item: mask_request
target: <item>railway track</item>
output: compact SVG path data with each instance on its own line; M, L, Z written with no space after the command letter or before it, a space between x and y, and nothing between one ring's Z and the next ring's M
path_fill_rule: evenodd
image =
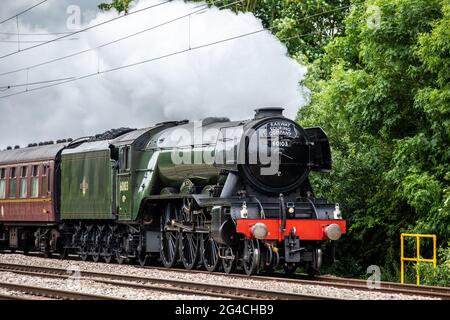
M22 296L16 296L12 295L0 294L0 301L9 300L26 300L27 298L28 297Z
M96 295L65 290L45 288L41 287L32 286L17 284L10 283L0 282L0 288L12 291L19 292L26 295L65 300L121 300L116 298L112 297ZM0 297L0 300L24 300L29 299L25 296L16 296L12 295L10 296L2 294Z
M429 286L423 285L419 286L411 284L405 284L390 282L380 282L380 288L369 288L367 285L367 280L329 276L322 276L312 277L305 274L295 274L287 275L283 273L276 273L264 275L255 275L250 278L263 281L283 281L294 284L316 285L323 286L331 286L339 288L351 289L367 291L397 294L415 295L450 300L450 287ZM152 270L157 270L167 272L177 272L205 274L212 274L205 270L196 269L190 270L175 267L171 269L164 268L159 266L147 266L142 268ZM228 276L245 279L249 279L249 276L242 272L236 271L232 274L220 273L212 273L219 275ZM73 256L68 258L76 261L80 261L78 256ZM36 256L42 256L39 252Z
M366 280L326 276L316 277L312 278L308 276L299 274L290 275L289 277L283 274L275 274L271 275L257 275L250 278L262 281L282 281L296 285L310 285L332 287L372 292L377 292L391 294L395 294L414 295L441 299L450 300L450 288L446 287L426 286L418 286L410 284L404 284L388 282L381 282L379 288L368 288ZM164 271L165 272L211 274L210 272L202 270L188 270L180 268L169 269L156 266L148 266L143 269ZM257 298L257 294L251 293L245 294L237 293L225 296L231 299L236 298L243 299L247 296L250 298ZM276 293L271 295L267 293L265 297L269 299L301 299L300 295L289 296L289 294L283 297L276 297ZM228 276L236 278L249 279L247 275L240 273L227 274L223 273L212 273L216 275ZM139 278L133 281L148 281L152 280L154 283L167 284L169 280L143 278ZM214 297L224 297L220 292L212 292ZM121 275L109 275L110 278L120 280ZM314 299L314 296L307 296L303 299ZM198 293L199 288L194 288L194 292ZM206 291L211 291L210 288L206 288ZM0 263L0 268L5 264ZM86 271L82 273L89 275ZM182 283L173 285L184 285ZM73 258L73 260L78 260L78 258ZM106 275L102 274L103 279ZM203 284L195 284L200 286Z
M450 288L446 287L428 286L420 286L409 284L404 284L389 282L380 282L380 288L369 288L366 280L347 278L326 276L312 277L305 275L297 274L288 276L279 274L275 274L260 276L262 275L251 276L252 279L264 281L283 281L288 283L304 285L315 285L358 290L391 294L396 294L413 295L450 300ZM201 270L171 269L167 269L159 267L144 267L147 269L161 270L166 271L181 272L205 274L210 274L209 272ZM222 275L238 278L249 279L247 275L239 273L234 273L232 274L219 274Z
M404 284L388 282L380 282L380 289L370 289L367 285L367 281L359 279L342 278L328 277L324 276L322 277L318 277L316 281L325 285L342 286L349 288L361 288L363 287L367 290L378 290L382 292L390 293L394 293L413 294L443 299L450 300L450 288L446 287L430 286L420 286L409 284ZM300 281L309 281L307 280L297 280Z
M144 290L160 291L165 292L188 295L197 295L214 297L219 298L247 300L339 300L341 299L327 297L267 290L260 289L242 288L213 284L202 283L187 281L165 279L150 277L140 277L134 276L85 271L80 271L79 280L90 280L101 283L116 286ZM33 276L62 279L67 279L69 276L66 269L53 268L13 264L0 263L0 271L12 272L18 274Z

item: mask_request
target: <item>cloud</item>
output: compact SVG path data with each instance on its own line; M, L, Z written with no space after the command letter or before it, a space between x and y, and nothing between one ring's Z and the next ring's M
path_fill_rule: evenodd
M235 119L246 119L253 116L253 109L265 106L281 106L286 108L285 115L293 119L299 107L306 103L299 83L305 76L306 68L287 56L287 49L269 31L250 36L174 56L134 67L7 98L0 99L0 148L17 144L24 145L28 143L94 134L115 127L145 127L161 121L187 119L195 120L209 116L225 116ZM186 18L107 47L55 63L35 68L11 75L0 77L0 86L11 84L37 81L67 77L77 77L163 55L212 42L261 29L262 23L250 13L236 14L228 10L210 8L200 14L192 15L190 21ZM185 3L181 0L173 2L120 19L76 36L78 40L57 42L17 54L0 60L0 73L19 68L97 46L197 10L200 3ZM97 13L96 17L82 26L93 25L117 16L115 11L103 13ZM46 29L26 21L21 26L21 32L46 32ZM132 7L132 11L160 2L156 0L140 1ZM16 50L17 44L1 44L0 55ZM17 89L10 89L0 94L13 93Z

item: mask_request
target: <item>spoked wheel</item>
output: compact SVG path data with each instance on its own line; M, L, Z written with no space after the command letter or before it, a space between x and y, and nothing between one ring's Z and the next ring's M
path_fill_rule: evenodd
M143 267L147 265L148 265L150 258L149 254L145 253L139 253L138 255L138 259L137 259L140 266Z
M111 249L107 247L104 247L102 250L103 260L107 263L111 263L113 256Z
M95 248L94 252L92 254L92 258L94 262L99 262L101 257L100 248Z
M229 246L225 248L224 253L224 258L222 258L222 265L224 272L228 274L234 272L236 268L237 262L236 264L237 258L231 247L230 248Z
M295 263L285 263L283 267L286 274L294 274L297 269L297 264Z
M82 261L87 261L89 258L90 245L89 244L89 237L90 229L83 232L81 238L81 245L79 253L79 255Z
M217 271L220 265L219 251L218 246L215 240L208 235L206 235L204 240L203 243L203 262L205 267L207 271L212 272Z
M101 259L103 247L103 241L104 233L103 235L104 225L93 232L94 233L93 238L93 244L92 257L94 262L99 262Z
M259 242L256 240L244 239L244 255L242 259L242 266L244 270L247 275L253 275L259 271L260 261L260 253Z
M82 261L87 261L89 259L89 255L87 251L87 248L83 247L82 247L80 252L79 255Z
M101 257L101 248L100 248L98 239L96 239L93 241L92 252L92 260L95 262L99 262L99 261ZM95 238L99 237L97 236L99 235L95 235Z
M113 235L112 231L109 231L106 236L105 239L105 244L102 248L101 250L103 258L103 260L107 263L111 263L111 262L113 258L113 248L112 250Z
M126 261L126 257L125 253L123 249L119 249L114 253L116 253L115 256L117 263L121 265L125 263Z
M185 268L189 270L193 269L197 265L199 258L199 251L200 253L199 246L200 242L199 239L199 235L195 233L181 233L180 250L180 256L183 264Z
M174 229L171 225L172 220L176 220L178 215L177 208L174 204L168 203L165 208L163 213L161 217L161 237L160 254L161 260L163 264L166 268L170 268L174 266L177 261L178 255L179 242L178 231Z

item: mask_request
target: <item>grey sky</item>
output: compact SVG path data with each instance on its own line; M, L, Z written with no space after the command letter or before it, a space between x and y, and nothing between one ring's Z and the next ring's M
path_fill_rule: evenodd
M86 22L93 18L98 10L97 5L100 3L109 1L95 0L48 0L48 1L20 16L20 22L28 25L46 29L50 32L64 32L68 31L66 27L66 21L69 15L67 13L67 8L71 5L76 5L80 7L82 14L82 23ZM16 14L42 1L43 0L1 0L0 9L0 21ZM3 28L16 29L16 21L12 20L1 27Z
M237 120L251 117L255 108L265 106L281 106L286 108L286 115L293 119L299 107L305 104L304 90L299 84L306 72L306 68L287 56L287 48L268 32L246 37L129 68L97 75L97 71L103 71L166 55L189 48L189 38L193 47L210 43L262 29L262 23L250 13L236 15L229 10L207 9L204 13L191 16L191 29L188 19L182 19L109 46L54 63L30 69L29 66L92 48L149 28L195 11L199 3L185 3L181 0L176 0L167 4L129 16L76 35L76 40L56 42L18 53L0 60L0 73L28 67L28 71L23 71L0 77L0 87L28 83L28 90L39 87L30 83L68 77L75 78L95 74L89 78L6 98L2 96L23 91L26 86L0 90L0 149L17 144L23 146L29 143L90 135L119 127L145 127L161 121L187 119L196 120L209 116L226 116ZM100 1L78 0L51 0L20 17L20 33L66 32L67 7L74 4L80 6L82 15L81 28L117 17L117 12L100 13L95 7ZM26 1L0 0L0 20L12 15L40 1ZM17 51L17 43L0 42L0 56ZM140 0L131 10L140 9L158 3L163 0ZM15 23L0 24L0 33L16 32ZM21 40L49 40L51 36L21 36ZM15 41L16 36L0 34L0 40ZM20 43L22 49L33 44Z

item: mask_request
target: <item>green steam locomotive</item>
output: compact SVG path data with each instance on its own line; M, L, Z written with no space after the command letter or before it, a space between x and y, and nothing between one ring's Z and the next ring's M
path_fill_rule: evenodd
M144 265L152 261L161 263L168 268L179 266L189 269L203 267L210 271L222 270L230 274L238 265L249 275L265 271L270 272L282 266L286 272L293 272L302 264L311 275L319 272L322 258L320 243L329 240L338 240L346 230L346 223L341 217L338 205L315 198L308 177L311 171L327 172L331 170L331 153L327 137L321 128L304 128L283 116L281 108L263 108L257 110L253 119L242 121L231 121L226 118L207 118L197 122L175 121L160 123L150 128L113 132L108 136L97 136L0 151L0 249L28 251L37 250L48 256L58 254L63 258L70 254L77 254L84 260L124 263L135 262Z

